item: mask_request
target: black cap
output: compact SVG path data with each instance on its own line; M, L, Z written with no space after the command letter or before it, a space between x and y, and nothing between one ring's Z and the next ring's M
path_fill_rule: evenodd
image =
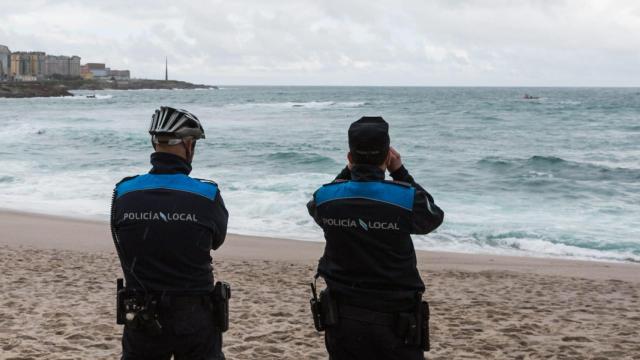
M349 147L351 151L363 156L376 156L382 153L386 154L389 148L390 142L388 131L389 127L387 122L381 117L365 117L360 118L357 122L352 123L348 131Z

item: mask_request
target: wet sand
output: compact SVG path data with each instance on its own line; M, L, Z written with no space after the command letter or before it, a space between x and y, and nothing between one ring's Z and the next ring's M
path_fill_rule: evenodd
M432 306L432 351L425 354L431 359L639 359L640 352L640 265L430 252L418 253L419 268L427 285L427 297ZM0 211L0 359L119 359L121 327L115 324L115 280L121 273L106 223ZM233 288L231 327L224 337L224 350L228 359L326 359L322 335L314 332L308 309L308 285L324 244L277 239L230 235L222 249L213 255L217 278L231 283Z

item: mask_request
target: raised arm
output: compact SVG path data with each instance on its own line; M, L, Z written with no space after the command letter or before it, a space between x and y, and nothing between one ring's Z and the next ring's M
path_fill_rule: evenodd
M390 158L387 165L391 176L395 181L399 181L407 183L411 185L416 189L414 199L412 222L412 228L411 233L416 234L428 234L440 226L444 219L444 212L435 203L433 198L422 186L415 182L414 178L412 177L402 163L400 154L394 149L390 147Z

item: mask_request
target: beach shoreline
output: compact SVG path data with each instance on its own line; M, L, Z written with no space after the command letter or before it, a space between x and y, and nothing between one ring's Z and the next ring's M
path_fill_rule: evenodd
M640 277L632 273L640 271L640 264L599 260L584 260L548 257L521 256L461 253L423 250L416 250L418 264L430 270L438 270L453 269L465 271L486 271L491 270L516 271L545 275L577 277L598 280L614 280L640 282ZM62 216L0 209L0 228L4 229L5 234L0 237L0 244L26 246L38 248L108 252L115 252L107 221L71 218ZM228 234L225 244L213 255L217 257L240 260L279 260L305 263L318 260L322 254L324 241L313 241L235 234ZM80 238L79 233L89 234Z
M484 358L507 359L567 358L618 359L635 359L640 353L637 324L640 320L640 264L417 251L418 267L427 287L425 298L431 302L431 329L432 351L426 356L430 359ZM0 294L0 347L3 359L113 359L119 356L121 327L115 324L115 278L122 276L107 222L6 211L0 211L0 272L2 276L2 290ZM224 336L224 352L229 359L327 359L322 336L314 330L308 308L309 286L324 243L237 235L230 234L221 248L213 254L216 277L232 284L231 328Z

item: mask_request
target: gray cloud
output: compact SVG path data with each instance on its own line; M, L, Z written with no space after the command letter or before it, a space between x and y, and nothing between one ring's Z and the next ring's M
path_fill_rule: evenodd
M456 85L586 85L627 86L638 85L640 58L640 6L636 1L579 0L479 1L456 0L338 1L287 0L277 1L129 1L24 0L4 5L0 14L0 41L15 50L41 49L51 53L79 54L86 61L106 61L114 68L129 68L138 77L161 77L164 57L169 56L173 77L198 82L231 84Z

